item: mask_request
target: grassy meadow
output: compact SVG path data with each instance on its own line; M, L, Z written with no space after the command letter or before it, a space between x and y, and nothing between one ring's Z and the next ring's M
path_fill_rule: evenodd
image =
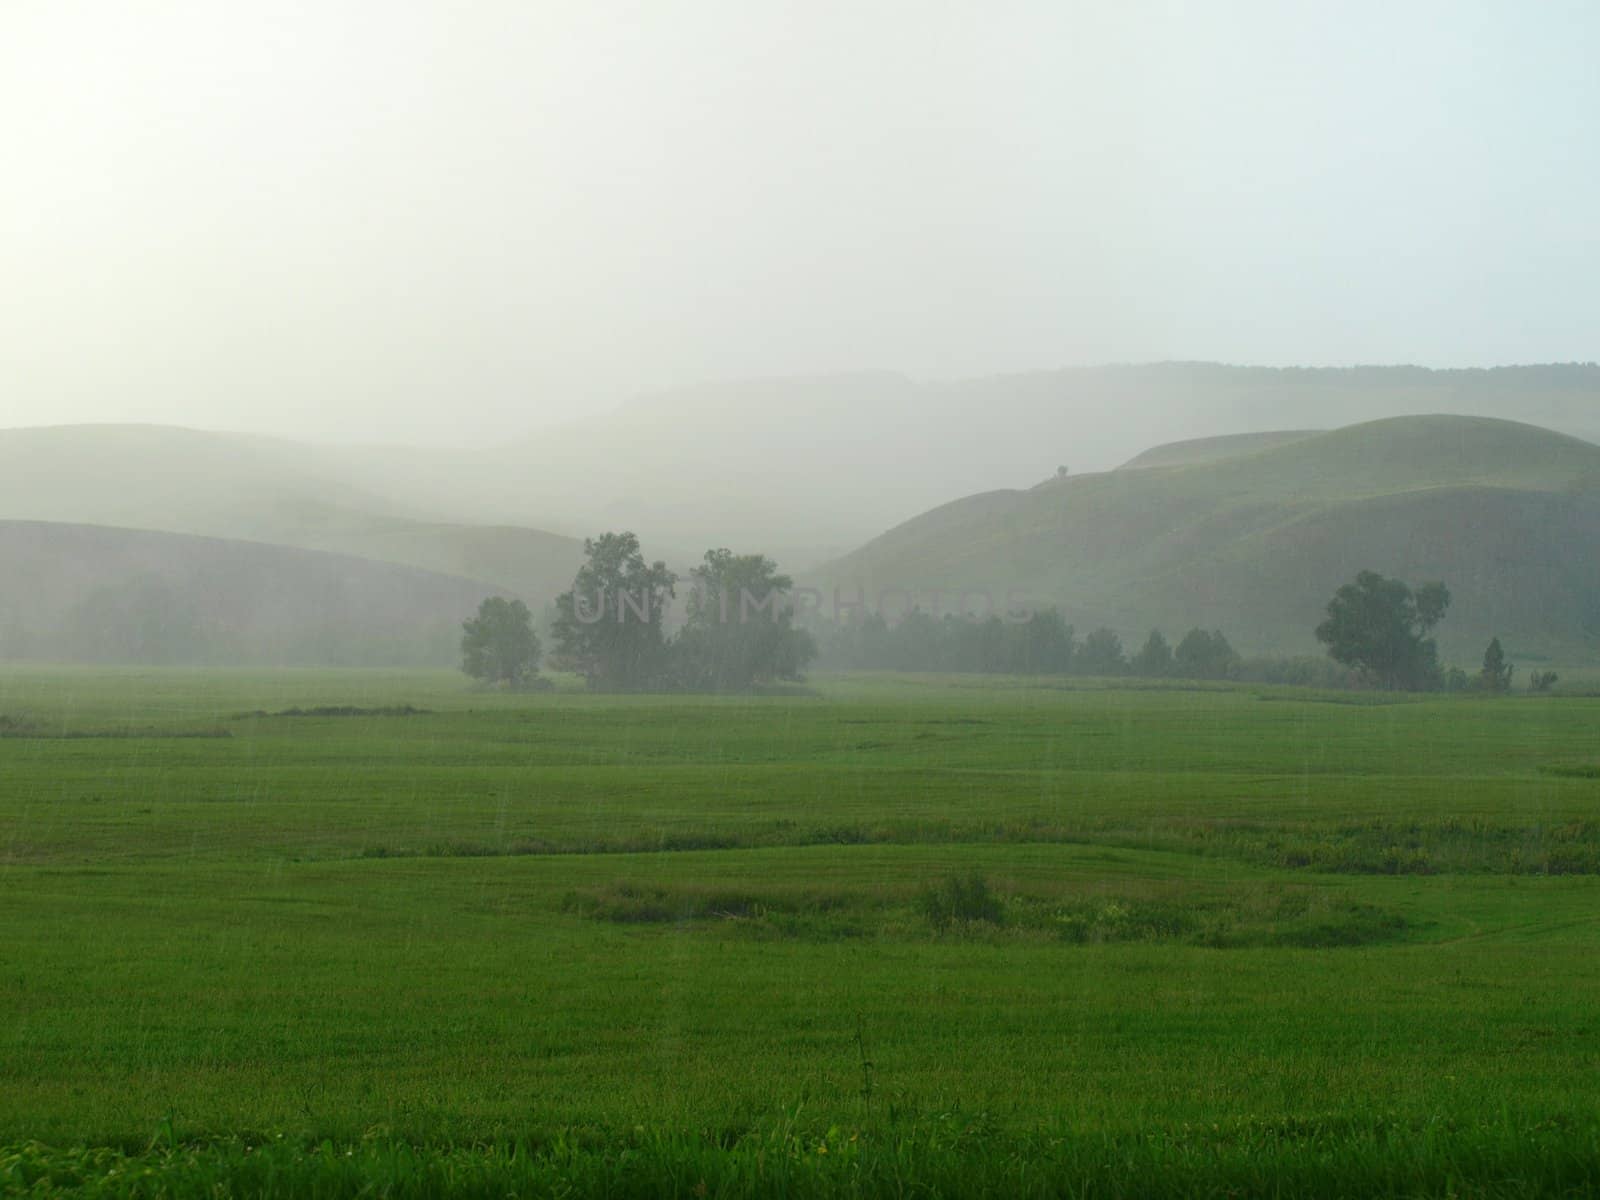
M1239 686L1188 688L966 677L824 677L780 695L736 698L481 694L446 673L6 669L0 679L0 1193L425 1195L1102 1194L1584 1195L1600 1184L1600 697L1405 698Z

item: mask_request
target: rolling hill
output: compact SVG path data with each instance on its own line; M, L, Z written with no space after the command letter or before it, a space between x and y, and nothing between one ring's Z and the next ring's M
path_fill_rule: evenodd
M1324 430L1300 430L1239 434L1186 440L1160 445L1144 451L1122 465L1122 469L1193 465L1221 460L1255 452L1315 435Z
M401 469L407 452L395 451L396 466L385 488L363 486L342 451L278 439L159 426L101 425L0 430L0 519L103 525L228 538L331 551L468 577L541 603L569 585L582 556L580 541L534 528L478 525L450 518L458 512L451 496L430 490L425 481Z
M792 571L832 559L944 500L1053 476L1060 464L1076 472L1160 465L1268 446L1281 430L1327 429L1390 416L1438 413L1520 419L1580 437L1600 438L1600 366L1583 363L1452 371L1412 367L1278 368L1170 363L1072 368L932 383L885 371L720 383L662 392L574 421L478 448L310 445L277 439L142 426L96 426L0 431L0 518L103 523L257 540L366 555L474 577L542 599L570 582L585 537L611 528L637 530L648 553L682 565L714 546L766 552Z
M456 655L461 620L475 610L485 591L480 582L345 555L188 535L59 523L0 520L0 657L143 663L450 664Z
M715 544L764 550L799 570L835 557L883 530L947 499L1051 476L1062 463L1075 472L1108 470L1150 446L1217 435L1334 428L1390 416L1444 414L1514 418L1580 437L1600 440L1600 367L1589 363L1447 371L1414 367L1274 368L1195 363L1062 368L941 383L885 372L720 383L660 393L535 436L485 459L469 486L477 488L491 518L585 533L626 522L663 556L682 559Z
M1473 663L1489 636L1501 635L1515 654L1590 659L1600 650L1600 446L1529 425L1494 419L1431 416L1395 418L1233 447L1167 449L1110 472L1054 479L1031 489L982 493L931 510L813 573L809 583L875 594L901 588L929 607L931 592L983 591L1002 599L1010 589L1033 606L1056 604L1080 629L1106 623L1133 640L1155 626L1176 635L1193 626L1221 627L1246 651L1317 652L1312 631L1332 590L1366 567L1416 582L1443 578L1456 600L1438 636L1447 653Z

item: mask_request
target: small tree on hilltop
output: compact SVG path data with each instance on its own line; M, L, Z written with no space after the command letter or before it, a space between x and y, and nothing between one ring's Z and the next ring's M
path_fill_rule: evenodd
M463 657L462 670L471 677L488 684L503 684L514 689L523 685L537 670L541 649L539 640L532 628L530 611L523 600L489 597L481 603L476 617L463 622L461 648Z
M1436 643L1426 636L1445 615L1451 595L1443 583L1428 583L1414 591L1399 580L1363 570L1354 582L1341 587L1327 606L1327 617L1314 632L1334 660L1357 669L1369 680L1384 688L1400 690L1435 690L1442 684Z
M1510 692L1515 666L1507 662L1500 640L1495 636L1486 649L1478 682L1481 689L1492 694L1502 694Z

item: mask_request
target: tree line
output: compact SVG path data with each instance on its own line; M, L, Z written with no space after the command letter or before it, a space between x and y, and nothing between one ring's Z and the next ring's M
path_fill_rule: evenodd
M1242 660L1222 632L1192 628L1174 647L1160 631L1152 631L1142 648L1130 655L1116 631L1100 626L1080 639L1075 628L1054 608L1033 612L1023 620L1003 621L995 615L982 620L950 613L940 617L915 608L892 624L879 612L853 623L833 626L821 637L821 661L838 668L1027 675L1070 675L1164 677L1202 680L1231 678Z
M549 665L581 675L592 690L736 692L800 678L817 657L836 669L1225 680L1373 687L1392 690L1510 692L1515 671L1497 637L1491 641L1476 675L1442 663L1432 632L1448 612L1452 595L1442 581L1416 587L1368 570L1337 590L1314 634L1338 670L1319 669L1314 659L1243 660L1221 630L1190 629L1175 645L1157 629L1131 654L1116 631L1102 625L1081 638L1054 608L1007 620L911 610L892 623L880 611L847 623L819 623L814 630L799 626L790 597L794 582L766 556L712 549L683 581L661 561L647 562L633 532L586 539L584 561L571 588L556 599ZM484 683L519 689L548 686L538 674L544 649L523 601L491 596L462 628L462 670ZM681 581L689 586L687 616L670 634L666 618ZM1533 672L1529 689L1548 692L1558 680L1554 672Z

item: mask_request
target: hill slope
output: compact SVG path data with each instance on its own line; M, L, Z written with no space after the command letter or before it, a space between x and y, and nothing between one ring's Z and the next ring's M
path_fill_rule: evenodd
M581 542L526 527L486 527L439 519L454 510L450 496L432 493L418 480L397 469L387 488L362 486L340 452L277 439L167 427L102 425L0 430L0 519L107 525L247 540L344 553L479 579L491 586L545 601L569 584L581 558Z
M1109 469L1150 446L1162 446L1136 465L1171 465L1244 449L1249 444L1215 434L1333 428L1382 417L1434 413L1515 418L1583 437L1600 438L1600 365L1582 364L1437 371L1411 367L1287 369L1172 363L1068 369L928 383L887 372L732 382L662 392L587 418L476 450L378 446L309 446L263 438L119 427L0 432L0 517L121 524L269 541L402 559L442 571L467 570L496 584L544 598L569 582L580 553L576 536L634 528L651 555L688 563L712 546L764 551L793 571L836 556L947 498L1053 477L1061 464L1077 472ZM463 548L463 525L555 532ZM394 531L404 521L430 527Z
M1274 431L1201 438L1168 443L1146 450L1124 464L1121 469L1195 465L1253 453L1324 432L1320 430L1297 430L1293 431Z
M1447 650L1469 662L1491 635L1501 635L1523 654L1592 655L1600 644L1600 446L1516 422L1453 417L1392 418L1294 439L1258 451L1184 465L1150 466L1056 480L1031 490L984 493L923 513L814 574L822 586L913 591L927 607L930 593L977 589L1001 599L1010 588L1033 605L1056 604L1081 627L1108 623L1131 639L1158 625L1172 635L1196 625L1223 628L1245 650L1316 652L1312 631L1332 590L1365 567L1412 580L1445 579L1456 599L1439 637Z
M59 523L2 521L0 533L0 657L148 663L183 662L450 664L456 653L460 621L473 612L485 593L482 583L343 555L187 535Z
M494 518L586 531L627 520L667 557L724 544L766 549L794 568L814 565L948 498L1050 477L1064 463L1074 472L1110 469L1151 445L1228 433L1331 428L1392 416L1443 413L1524 420L1581 437L1600 438L1600 368L1591 363L1456 371L1403 367L1290 369L1173 363L1079 368L926 383L888 372L727 383L663 393L531 439L511 451L517 483L494 500ZM481 470L482 480L509 477L503 466Z

